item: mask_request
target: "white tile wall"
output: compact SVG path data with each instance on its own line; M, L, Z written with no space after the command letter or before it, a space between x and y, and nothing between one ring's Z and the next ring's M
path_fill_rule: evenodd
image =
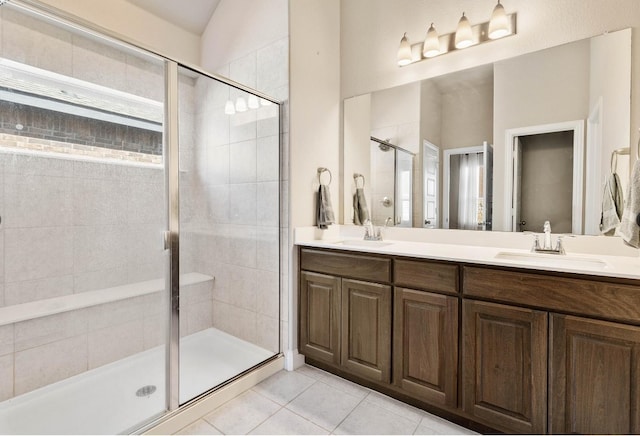
M256 159L257 155L256 150L256 139L236 143L232 143L229 148L229 165L230 183L234 184L249 183L256 182L257 176Z
M0 401L3 401L13 397L14 383L13 379L14 371L14 363L13 354L8 355L0 356Z
M72 38L72 60L73 76L77 78L104 86L119 90L126 90L126 56L124 52L99 42L90 40L82 36L74 35Z
M11 174L7 174L4 179L4 183L8 188L5 194L2 220L4 228L70 226L73 221L73 179L66 177Z
M144 324L141 315L140 318L124 324L111 325L105 328L92 331L88 333L87 343L88 355L88 368L92 369L137 353L143 351Z
M19 395L37 388L80 373L87 370L87 334L73 337L15 353L14 371L15 395Z
M72 294L74 290L74 278L70 275L55 277L49 277L42 279L7 283L4 287L5 291L5 305L19 304L39 300L45 298L50 298Z
M256 183L247 183L245 184L229 185L229 216L230 222L242 225L256 225L257 212L256 191Z
M72 71L71 35L53 26L12 10L3 10L3 20L1 44L3 57L62 74L70 75ZM39 29L35 33L33 29Z
M39 227L35 228L20 228L4 230L5 277L5 283L59 276L72 274L73 268L73 232L71 227Z

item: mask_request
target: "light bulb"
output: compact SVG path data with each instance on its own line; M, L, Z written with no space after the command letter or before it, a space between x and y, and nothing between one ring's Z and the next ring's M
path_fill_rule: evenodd
M401 40L400 45L398 50L397 61L399 66L404 66L410 64L412 61L411 46L405 33Z
M229 115L233 115L236 112L234 104L231 100L228 100L225 105L225 109L224 110L225 114Z
M508 19L505 11L499 0L494 9L489 23L488 36L491 39L496 39L501 38L510 34Z
M436 56L440 54L440 44L437 31L434 26L432 22L428 30L425 40L423 44L423 57L430 58Z
M243 97L239 97L236 99L235 106L235 110L238 112L243 112L247 111L247 104L244 98Z
M257 109L259 106L259 101L256 95L250 95L248 98L248 107L251 109Z
M470 23L463 12L462 16L459 21L457 29L455 35L455 47L458 49L462 49L473 45L472 31Z

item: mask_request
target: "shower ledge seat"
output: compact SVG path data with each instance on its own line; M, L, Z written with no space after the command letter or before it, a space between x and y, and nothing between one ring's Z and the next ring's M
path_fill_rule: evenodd
M0 326L38 318L84 308L159 292L165 289L165 279L155 279L151 280L74 294L3 307L0 307ZM214 280L214 277L199 273L194 272L180 275L180 286L187 286Z

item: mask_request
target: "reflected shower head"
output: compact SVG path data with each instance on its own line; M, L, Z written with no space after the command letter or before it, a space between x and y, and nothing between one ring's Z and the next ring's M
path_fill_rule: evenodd
M391 147L385 144L379 144L379 149L384 152L388 151L392 148Z

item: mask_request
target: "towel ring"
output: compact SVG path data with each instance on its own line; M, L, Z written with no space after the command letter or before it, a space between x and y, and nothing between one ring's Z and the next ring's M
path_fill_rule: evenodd
M363 188L365 187L365 179L364 175L356 173L354 173L353 177L356 188ZM361 178L362 180L362 186L360 187L358 185L358 179Z
M323 172L328 172L330 177L329 181L327 185L330 185L332 181L332 175L331 171L327 168L323 167L319 167L317 170L318 183L321 184L322 184L321 180L321 176Z
M611 169L611 173L615 173L617 169L617 159L618 155L630 155L630 149L631 148L628 147L624 148L620 148L613 151L612 150L611 157L611 163L610 161Z

